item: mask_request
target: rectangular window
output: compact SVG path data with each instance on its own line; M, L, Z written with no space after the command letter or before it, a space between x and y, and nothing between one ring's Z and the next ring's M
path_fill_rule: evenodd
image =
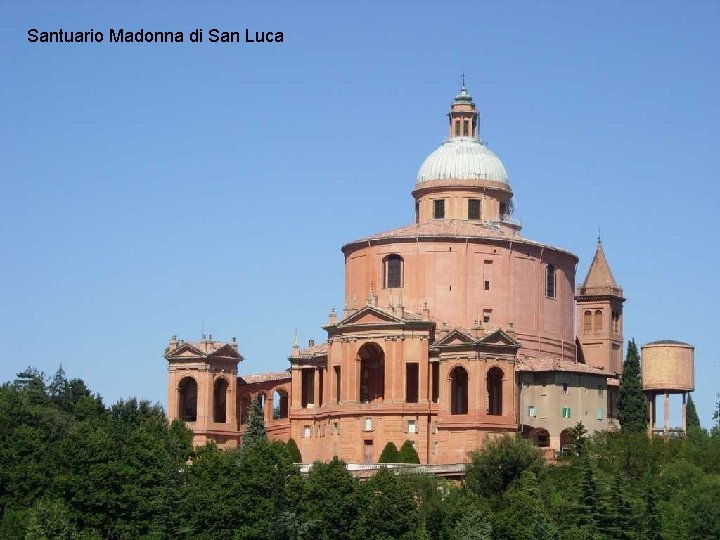
M335 435L339 435L340 432L339 427L339 421L338 423L337 421L333 423L333 434Z
M531 406L528 407L528 416L531 417L536 417L537 415L537 411L535 407L531 405Z
M364 421L364 431L372 431L373 429L373 422L371 417L366 417Z
M468 120L464 120L463 123L463 136L466 136L466 138L469 134L469 122Z
M562 407L562 417L565 418L571 418L571 411L570 407Z
M481 220L481 201L478 199L468 199L468 220Z
M490 309L484 309L483 312L483 323L487 324L491 322L491 318L492 310Z
M445 199L437 199L433 201L434 207L434 219L441 219L445 217Z
M322 406L323 404L324 382L324 371L325 370L322 369L318 370L318 379L319 385L318 383L319 388L318 397L318 406Z
M556 288L555 273L555 269L553 265L547 265L546 270L546 297L551 298L556 298Z
M490 290L490 282L489 280L485 280L484 283L484 290Z
M406 402L411 403L418 403L419 367L418 363L406 363Z
M301 406L306 409L309 405L314 405L314 370L310 369L304 369L300 372L302 373L301 380L302 389L301 394L302 401Z
M455 123L455 136L460 136L461 129L461 125L460 120L457 120Z
M598 408L596 411L596 419L599 420L603 420L604 415L604 411L603 408Z
M563 383L562 386L562 393L566 395L568 394L568 385L567 383Z
M312 434L311 428L309 425L305 425L303 428L302 437L305 438L310 438Z
M334 366L335 382L335 391L336 403L340 403L341 399L341 366Z
M415 420L409 420L407 423L407 433L412 434L418 433L417 432L417 425Z
M439 400L439 387L440 383L439 368L439 362L432 362L432 378L431 399L433 403L437 403Z
M598 397L603 397L604 395L604 388L602 385L598 385L597 388L597 393Z
M439 445L438 442L434 442L433 445L433 454L437 454L439 449Z

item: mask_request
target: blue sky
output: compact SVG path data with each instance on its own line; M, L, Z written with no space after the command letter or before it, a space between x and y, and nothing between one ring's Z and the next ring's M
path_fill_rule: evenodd
M717 349L719 199L717 157L720 7L717 3L405 2L257 2L169 2L165 3L5 2L0 3L0 339L3 345L0 380L8 380L28 364L52 374L61 363L70 376L82 377L109 402L133 395L166 402L164 347L171 334L198 340L203 328L219 339L238 338L245 373L285 369L295 327L302 340L323 338L322 325L331 307L342 310L343 260L339 247L350 240L413 221L412 185L421 161L444 139L446 111L463 72L481 113L481 133L507 166L525 236L568 249L579 255L578 280L582 280L594 252L598 226L614 274L626 292L625 335L641 344L656 339L679 339L696 345L696 403L703 423L708 426L720 379ZM196 28L284 31L284 44L108 44L108 28L191 31ZM29 44L27 29L103 30L104 44Z

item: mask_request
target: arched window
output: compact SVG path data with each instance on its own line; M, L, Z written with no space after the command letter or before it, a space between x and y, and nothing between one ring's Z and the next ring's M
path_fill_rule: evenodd
M229 385L226 379L220 378L215 381L213 393L213 420L217 423L225 423L227 418L226 407L227 399L226 401L227 392Z
M592 331L592 313L589 309L584 312L583 321L583 330L586 334Z
M546 289L545 293L547 298L556 298L556 286L555 267L549 263L546 267Z
M493 367L488 371L487 378L488 404L488 415L503 415L503 407L502 384L504 375L501 369L497 367Z
M197 383L193 377L186 377L181 380L179 386L179 416L182 421L195 422L197 418L197 400L198 388Z
M279 419L288 417L288 395L286 391L282 390L276 390L273 395L273 419Z
M602 310L596 310L594 316L594 330L595 332L602 331L603 327L602 314Z
M382 401L384 397L385 370L384 353L380 346L374 343L366 343L359 350L358 355L360 362L360 398L361 402L366 403L377 401Z
M404 262L402 257L398 255L389 255L384 260L384 288L403 288L403 266Z
M246 396L241 399L241 407L240 418L241 424L247 424L249 417L250 410L251 406L251 402L250 397Z
M467 414L468 410L468 372L463 368L459 366L453 369L450 375L451 381L450 403L451 409L451 414L456 415Z

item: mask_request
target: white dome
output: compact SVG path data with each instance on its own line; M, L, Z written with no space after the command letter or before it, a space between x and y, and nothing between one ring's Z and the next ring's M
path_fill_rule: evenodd
M417 183L433 180L487 180L508 184L508 175L500 159L490 150L473 137L451 137L426 158L419 171L417 177Z

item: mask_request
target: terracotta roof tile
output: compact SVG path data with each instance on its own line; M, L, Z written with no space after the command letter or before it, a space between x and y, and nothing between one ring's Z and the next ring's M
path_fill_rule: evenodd
M291 375L287 370L282 372L277 372L258 374L249 375L242 377L238 377L239 384L254 384L266 382L285 380L291 380Z
M557 359L547 358L519 358L516 365L516 370L523 372L545 372L552 371L569 372L593 374L609 376L609 374L601 370L583 363Z

